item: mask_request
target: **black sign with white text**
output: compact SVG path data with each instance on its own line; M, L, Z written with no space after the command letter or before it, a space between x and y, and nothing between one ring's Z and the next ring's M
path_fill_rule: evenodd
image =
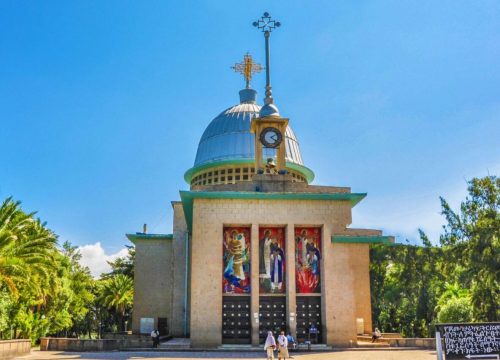
M500 359L500 323L464 323L462 324L440 324L436 326L438 331L440 331L443 344L443 350L446 360L453 359Z

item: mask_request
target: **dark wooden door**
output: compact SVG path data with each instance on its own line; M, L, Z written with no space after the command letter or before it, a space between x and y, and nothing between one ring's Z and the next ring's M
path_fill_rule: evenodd
M168 323L167 318L158 318L158 324L157 329L159 330L160 336L163 336L168 334Z
M322 343L321 310L321 296L297 296L296 300L297 310L296 314L297 316L297 341L302 342L308 340L309 330L313 324L317 328L318 332L316 335L311 335L311 341L314 343Z
M272 331L275 337L279 334L281 330L287 331L286 312L286 298L283 296L261 296L259 299L259 339L261 343L264 343L268 331Z
M222 340L224 344L251 344L251 329L250 306L250 296L223 296Z

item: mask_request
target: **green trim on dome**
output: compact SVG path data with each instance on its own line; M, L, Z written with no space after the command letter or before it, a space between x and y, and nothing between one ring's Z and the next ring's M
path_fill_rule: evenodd
M184 177L185 181L190 185L192 179L195 174L199 172L210 168L230 165L253 164L255 159L235 159L233 160L228 160L216 161L204 164L197 166L191 168L185 172ZM312 170L302 165L290 162L286 162L286 166L291 169L296 171L304 175L308 183L311 183L314 179L315 176Z
M224 166L228 165L251 164L255 163L253 159L240 159L236 160L228 160L216 161L207 163L197 166L191 168L185 172L184 177L185 181L189 184L191 184L191 181L194 175L199 172L210 168Z
M286 162L286 166L291 169L299 172L305 176L308 184L309 184L314 180L315 176L314 172L306 166L294 163L288 162Z

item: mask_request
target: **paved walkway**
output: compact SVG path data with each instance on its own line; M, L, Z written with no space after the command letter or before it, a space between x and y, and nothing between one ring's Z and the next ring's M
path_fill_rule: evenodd
M251 352L119 352L81 353L65 352L43 351L33 350L31 354L17 359L30 360L63 360L67 359L88 360L102 360L106 359L127 360L152 359L185 360L205 358L212 359L265 359L264 351L262 354ZM293 354L293 359L298 360L432 360L436 359L435 352L427 350L354 350L350 351L343 351L320 353Z

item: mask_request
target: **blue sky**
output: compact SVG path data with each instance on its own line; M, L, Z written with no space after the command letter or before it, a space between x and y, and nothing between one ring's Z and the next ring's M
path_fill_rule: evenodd
M491 0L396 1L197 1L1 1L0 10L0 199L12 195L29 211L35 210L61 238L77 245L96 244L104 256L115 254L127 243L123 233L138 231L146 221L153 232L170 232L172 220L170 201L178 199L178 190L187 188L182 176L194 161L197 144L206 125L222 110L236 103L244 81L229 68L248 51L259 61L264 62L263 37L250 23L267 10L283 24L272 36L272 75L274 96L282 114L290 119L301 146L304 163L316 172L316 184L351 186L354 192L368 192L368 197L353 210L354 225L381 228L400 239L416 240L418 226L436 238L442 225L438 196L444 196L456 207L465 194L467 178L500 174L500 2ZM263 99L264 75L257 75L252 85Z

